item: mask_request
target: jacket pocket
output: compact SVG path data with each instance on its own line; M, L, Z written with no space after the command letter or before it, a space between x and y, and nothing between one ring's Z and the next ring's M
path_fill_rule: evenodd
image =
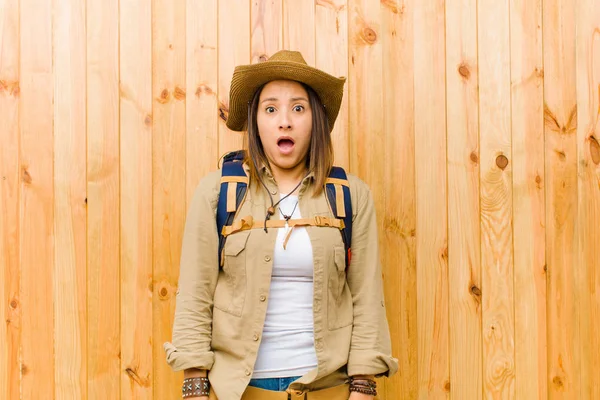
M346 280L345 248L342 246L334 246L333 250L334 268L330 268L328 289L329 294L328 303L328 324L330 330L336 329L350 325L353 319L352 306L352 298Z
M214 297L214 307L220 310L236 316L241 316L245 301L247 281L246 270L246 246L250 231L242 231L227 237L224 247L224 260L223 267L219 274Z

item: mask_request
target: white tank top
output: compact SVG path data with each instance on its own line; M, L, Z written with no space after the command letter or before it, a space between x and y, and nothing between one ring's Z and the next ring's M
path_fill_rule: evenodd
M253 375L254 379L300 376L317 367L317 359L314 347L313 318L313 250L308 233L304 227L298 227L293 229L285 250L283 245L287 228L279 228L274 251L272 277L268 304L263 332ZM288 216L293 212L291 219L301 219L297 196L289 196L279 204L280 219L284 219L280 212Z

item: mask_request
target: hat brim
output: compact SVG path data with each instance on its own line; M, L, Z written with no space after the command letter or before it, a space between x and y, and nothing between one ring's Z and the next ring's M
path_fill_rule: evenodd
M343 87L346 79L343 77L337 78L322 71L304 64L286 61L267 61L256 64L239 66L235 68L231 83L229 107L229 113L225 126L234 131L244 131L246 127L247 113L247 106L257 89L268 82L276 80L291 80L303 83L311 87L318 95L325 108L330 130L332 130L340 108L343 96Z

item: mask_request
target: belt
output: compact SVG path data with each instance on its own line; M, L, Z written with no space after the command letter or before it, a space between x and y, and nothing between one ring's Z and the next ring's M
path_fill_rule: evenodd
M349 385L345 384L329 388L312 391L304 391L292 390L280 392L281 391L273 391L252 387L247 387L242 396L241 400L347 400L349 396ZM212 391L209 400L218 400Z

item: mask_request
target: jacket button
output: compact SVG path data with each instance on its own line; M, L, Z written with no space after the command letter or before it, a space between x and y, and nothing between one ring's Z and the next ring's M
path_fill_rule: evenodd
M266 262L270 262L271 261L271 257L267 255L267 256L264 257L264 259Z
M266 296L265 295L261 295L260 297L260 301L263 302L266 300Z
M256 341L258 341L259 340L259 336L256 334L253 335L253 340Z
M250 370L246 369L245 371L245 375L248 376L252 375L251 374Z

